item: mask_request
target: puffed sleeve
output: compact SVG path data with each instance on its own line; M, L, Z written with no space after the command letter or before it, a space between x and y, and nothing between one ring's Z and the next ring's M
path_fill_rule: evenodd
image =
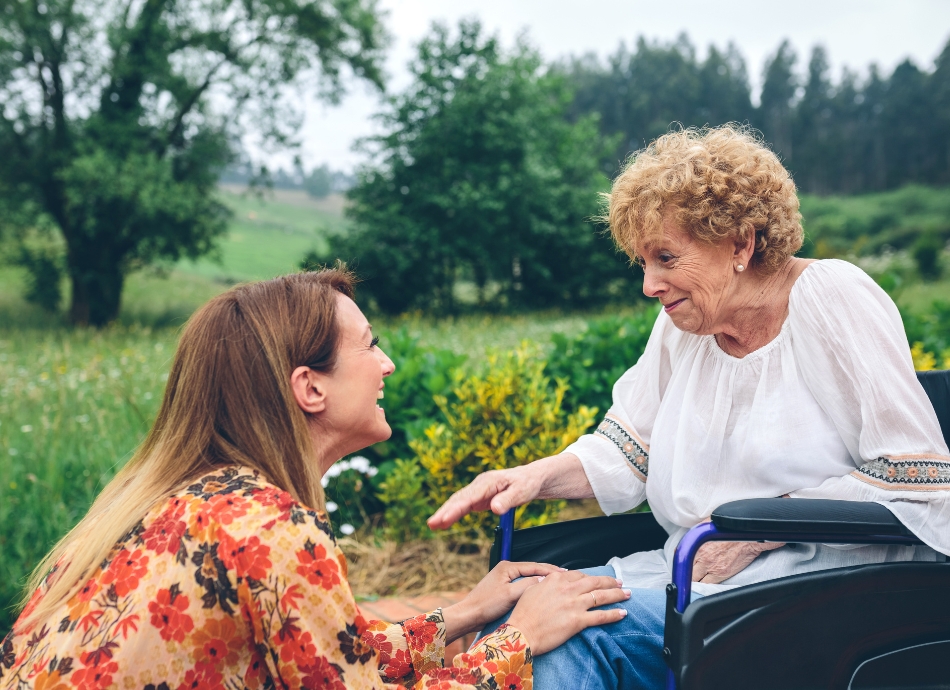
M675 329L666 314L661 311L655 323L644 352L640 359L617 380L612 391L613 398L612 405L593 433L583 436L564 450L579 458L601 508L608 515L629 510L642 503L646 495L645 483L648 479L650 440L656 415L671 372L670 350L671 340L676 338Z
M809 266L798 279L789 304L793 349L807 386L834 423L856 466L847 476L828 479L818 487L792 492L792 497L871 501L883 504L928 546L950 555L950 458L932 405L916 378L900 314L890 297L861 270L845 261L820 261Z
M242 519L217 528L218 553L235 578L239 608L269 674L280 688L316 687L337 689L398 687L387 683L396 681L403 687L422 687L433 679L441 680L440 688L478 688L501 687L506 679L532 680L531 653L521 632L507 625L483 639L467 654L457 656L454 667L444 668L445 630L441 609L394 625L363 619L346 580L346 560L334 541L326 516L302 507L282 492L272 489L255 493L253 505Z

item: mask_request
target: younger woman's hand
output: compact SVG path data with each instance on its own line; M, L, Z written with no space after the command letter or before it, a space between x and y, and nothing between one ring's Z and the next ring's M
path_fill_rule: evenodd
M499 618L512 609L527 589L537 584L546 576L565 571L555 566L541 563L500 561L462 601L443 609L447 641L448 643L469 632L480 631L489 623Z
M526 590L509 618L508 623L521 631L534 655L543 654L557 647L579 632L591 626L610 624L621 620L627 615L624 608L589 610L597 606L617 603L629 599L631 591L621 589L621 582L615 578L603 576L589 576L577 571L567 571L554 573Z

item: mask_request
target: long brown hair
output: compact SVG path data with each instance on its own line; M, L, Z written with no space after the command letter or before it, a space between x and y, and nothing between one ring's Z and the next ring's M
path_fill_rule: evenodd
M290 372L299 365L330 372L334 365L340 333L336 317L337 293L353 298L353 276L342 265L333 269L295 274L233 288L208 302L192 316L181 334L158 417L140 448L97 498L84 518L58 543L33 572L25 591L26 596L40 587L54 564L61 570L48 581L48 591L17 625L18 629L47 618L76 592L123 536L154 506L192 479L218 467L237 464L258 470L270 481L310 508L324 509L324 498L306 414L297 406L289 382Z

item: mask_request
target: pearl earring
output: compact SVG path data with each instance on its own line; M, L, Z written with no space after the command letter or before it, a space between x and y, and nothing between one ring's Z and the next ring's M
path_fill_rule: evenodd
M738 266L737 264L736 270L737 272L741 272L744 270L744 266L740 264Z

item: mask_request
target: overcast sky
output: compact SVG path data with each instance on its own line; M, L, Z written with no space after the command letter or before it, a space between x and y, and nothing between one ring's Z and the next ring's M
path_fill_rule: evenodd
M603 57L615 51L621 42L631 43L641 36L668 42L685 31L703 57L710 43L722 47L733 41L745 58L755 93L760 83L764 61L786 37L799 53L799 67L803 67L813 46L820 43L827 48L836 80L844 65L863 74L873 61L887 74L907 56L928 70L950 37L950 0L801 0L775 3L749 0L680 0L663 2L636 0L380 0L387 15L384 21L394 39L386 60L390 91L398 91L407 84L406 63L411 59L415 45L436 19L454 25L460 18L477 16L488 31L498 33L508 46L522 30L550 61L571 54L594 52ZM379 109L379 98L363 85L354 82L340 106L327 106L304 95L307 115L301 135L303 144L300 154L307 168L324 162L336 169L351 171L362 159L352 149L353 141L374 131L371 115ZM271 165L288 161L292 156L270 157Z

